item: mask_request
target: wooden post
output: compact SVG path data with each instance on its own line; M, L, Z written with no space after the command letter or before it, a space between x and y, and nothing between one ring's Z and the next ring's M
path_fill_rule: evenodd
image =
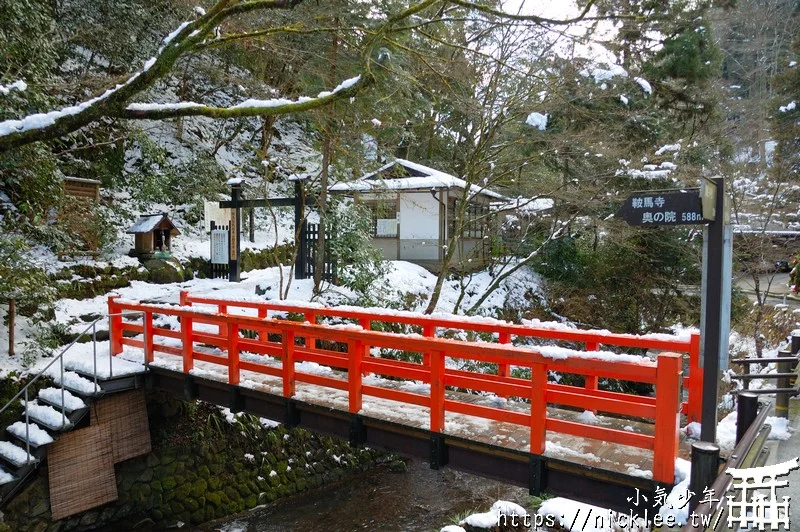
M183 358L183 373L189 373L193 368L193 342L192 319L184 315L181 319L182 354Z
M296 387L294 361L295 339L295 332L284 330L281 332L283 352L282 361L283 391L284 398L290 398L295 395Z
M777 393L775 403L775 412L778 417L789 419L789 403L790 395L786 393ZM777 364L777 371L780 373L790 373L798 361L790 351L780 350L777 357L784 358L791 358L791 362L781 362ZM787 376L776 379L776 387L780 389L785 389L790 387L790 380Z
M299 237L296 246L295 273L295 279L306 279L306 264L307 258L306 253L306 222L303 216L305 197L305 192L302 180L295 180L294 215L295 231Z
M11 298L9 301L8 313L9 327L9 346L8 350L9 356L15 356L15 350L14 346L15 338L15 317L16 319L15 299Z
M547 382L547 366L544 364L532 364L531 371L531 424L530 453L540 455L545 452L546 444L546 432L547 406L546 402Z
M675 353L660 353L657 360L656 381L656 405L654 437L653 481L672 485L674 481L674 466L678 451L679 429L679 421L681 402L680 391L682 371L682 356Z
M153 315L152 311L145 311L144 324L145 348L145 361L146 365L154 361L154 350L153 327Z
M689 506L689 511L696 509L700 501L705 494L704 491L712 486L717 476L719 469L719 459L720 449L716 444L700 441L692 444L691 451L691 467L689 493L692 494Z
M352 414L358 414L362 408L362 374L363 352L363 343L359 341L348 342L348 359L349 363L348 372L349 412Z
M229 333L228 342L228 362L229 384L234 385L238 385L240 381L240 368L239 345L239 327L238 323L231 323L227 328Z
M123 351L122 341L123 333L122 328L123 320L121 315L121 310L115 302L115 300L120 296L109 296L108 302L109 326L109 338L111 354L116 355Z
M443 432L445 424L445 387L444 383L445 371L445 353L442 351L434 351L429 354L430 360L429 364L430 370L430 431L434 433L439 433Z
M239 282L240 278L240 238L241 216L241 205L239 204L241 200L241 183L236 183L231 185L231 199L233 203L238 204L231 211L230 227L229 260L229 282Z
M740 442L746 432L757 416L758 412L758 402L757 395L750 392L741 392L737 394L737 411L736 434L736 445Z
M179 294L179 302L180 306L191 306L191 302L189 300L189 295L188 291L182 290L181 290Z

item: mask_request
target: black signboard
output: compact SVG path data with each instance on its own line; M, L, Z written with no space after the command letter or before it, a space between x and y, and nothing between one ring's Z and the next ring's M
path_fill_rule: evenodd
M635 226L664 226L705 224L709 222L703 218L701 198L699 189L682 189L680 190L658 191L636 193L628 198L618 211L618 215L630 225Z

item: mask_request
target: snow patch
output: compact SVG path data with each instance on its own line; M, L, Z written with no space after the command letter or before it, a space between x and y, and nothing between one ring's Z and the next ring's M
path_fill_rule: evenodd
M541 131L545 131L547 125L548 119L548 114L543 114L536 112L531 112L527 117L525 123L530 126L535 127Z
M642 89L645 93L650 94L652 94L652 87L650 83L646 80L643 78L639 77L635 77L634 80Z

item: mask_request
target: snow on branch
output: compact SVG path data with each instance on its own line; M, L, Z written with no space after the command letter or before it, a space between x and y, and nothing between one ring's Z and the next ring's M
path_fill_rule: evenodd
M207 116L217 118L223 118L262 115L284 114L306 110L326 105L332 101L349 97L354 95L369 83L366 78L362 81L363 76L359 75L344 81L331 91L320 92L316 97L308 97L302 96L294 100L283 98L276 98L263 100L257 99L249 99L230 107L212 107L194 102L162 103L133 103L127 106L121 117L136 119L161 119L182 116Z

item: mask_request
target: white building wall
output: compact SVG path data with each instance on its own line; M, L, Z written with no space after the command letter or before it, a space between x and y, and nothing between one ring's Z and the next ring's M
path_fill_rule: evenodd
M414 240L419 239L428 239L438 241L439 235L439 203L429 192L423 193L400 193L400 239Z
M399 260L439 260L439 236L440 230L439 211L439 203L428 191L419 193L400 193L400 211Z

